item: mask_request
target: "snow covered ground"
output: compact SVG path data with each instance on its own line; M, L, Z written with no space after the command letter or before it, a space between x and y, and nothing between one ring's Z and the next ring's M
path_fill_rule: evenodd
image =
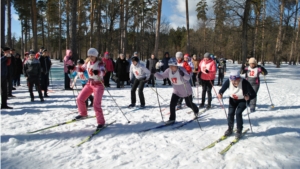
M45 103L40 103L35 91L36 101L31 103L23 77L21 86L12 94L17 97L9 100L8 105L13 106L13 110L1 110L1 168L17 169L24 168L54 169L61 168L169 168L278 168L300 168L300 87L299 82L300 66L293 66L283 65L279 70L273 65L265 65L268 72L267 81L275 108L269 111L270 100L263 77L258 96L258 106L256 112L250 114L253 129L253 133L249 132L223 156L218 153L230 143L234 138L233 136L219 143L215 147L202 151L201 149L217 139L227 130L227 123L224 112L219 103L214 92L212 104L214 108L203 114L200 120L203 131L200 130L196 121L189 124L179 129L174 129L170 127L139 133L140 130L162 124L162 120L159 110L156 94L151 88L144 88L147 109L130 112L128 108L121 108L131 122L129 125L126 120L106 90L104 94L102 105L107 123L117 119L117 122L102 131L91 140L76 148L71 147L79 142L94 131L97 125L95 119L89 119L61 126L33 134L27 134L27 132L50 126L59 123L70 120L76 115L76 109L73 91L63 91L63 82L62 63L54 62L52 77L53 85L50 85L50 98L45 98ZM112 87L108 89L120 107L130 105L130 88L117 89L112 81ZM167 106L173 89L168 86L162 86L162 81L157 81L159 94L166 100L159 99L163 108ZM191 119L194 115L185 113L190 109L186 108L177 112L177 121L185 121ZM240 68L240 65L230 64L225 78L228 78L230 70ZM247 114L244 110L244 129L250 127ZM163 118L167 121L169 109L163 110ZM224 99L225 107L228 112L228 94ZM89 115L94 115L93 110L89 110ZM221 87L217 86L214 88L218 91ZM199 99L193 100L198 105ZM201 87L199 91L201 96ZM81 86L79 82L77 86Z

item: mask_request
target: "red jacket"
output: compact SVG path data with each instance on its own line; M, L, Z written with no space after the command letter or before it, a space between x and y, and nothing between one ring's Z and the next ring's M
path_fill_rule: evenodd
M192 69L188 63L182 59L183 60L179 61L177 59L177 65L184 68L189 74L192 72Z
M213 80L215 79L216 69L216 65L213 59L210 59L206 61L204 60L202 60L199 64L198 72L202 71L201 72L201 79L204 80ZM206 73L206 71L207 70L210 72Z
M103 57L102 60L103 61L105 65L106 71L110 72L114 71L114 69L112 61L108 58Z

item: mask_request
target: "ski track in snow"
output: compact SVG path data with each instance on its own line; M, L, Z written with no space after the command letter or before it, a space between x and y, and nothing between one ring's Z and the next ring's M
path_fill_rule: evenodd
M265 66L269 73L266 78L275 109L269 109L270 101L265 82L261 76L261 84L258 94L257 111L250 114L253 132L249 131L246 135L223 156L218 153L228 145L234 138L233 136L217 144L212 148L202 151L201 149L219 138L227 129L227 123L224 112L216 98L216 94L212 90L214 108L204 113L199 120L203 130L201 131L196 121L177 129L172 129L175 125L140 133L138 131L162 124L161 116L155 92L149 87L145 87L144 91L147 109L137 110L123 108L130 104L130 87L127 86L123 89L117 89L114 82L110 81L112 88L107 88L131 122L129 125L126 120L106 90L104 94L102 105L107 123L117 119L117 122L103 130L89 141L79 147L71 148L94 131L97 125L95 119L88 119L31 134L26 133L32 131L70 120L77 115L73 92L63 90L63 76L57 74L62 67L61 63L53 60L55 69L52 73L53 84L48 88L54 92L49 92L50 98L45 98L45 104L40 102L35 91L35 102L30 102L29 94L23 76L21 85L12 93L17 97L8 100L8 105L15 109L1 111L1 168L5 169L34 168L48 169L67 168L146 168L300 168L300 118L299 114L300 104L300 87L299 82L300 66L291 66L283 64L279 70L269 63ZM162 81L158 81L158 92L165 100L160 99L164 121L168 120L168 105L173 89L168 86L161 86ZM193 117L193 113L189 114L184 112L190 111L189 107L177 112L177 121L187 121ZM228 77L230 70L239 69L241 65L229 64L225 79ZM246 109L243 114L244 122L244 129L250 127ZM228 93L224 94L224 104L228 113ZM92 116L95 115L92 108L88 114ZM81 89L81 84L77 81L77 88ZM199 95L201 95L202 88L199 86ZM196 97L193 102L199 104ZM220 87L215 86L217 93ZM137 95L137 105L139 105L139 100ZM75 96L79 93L74 90ZM194 92L198 91L194 88Z

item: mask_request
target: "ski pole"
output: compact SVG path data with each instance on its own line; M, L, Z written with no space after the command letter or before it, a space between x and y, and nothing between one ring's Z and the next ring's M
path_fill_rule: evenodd
M53 89L53 84L52 79L51 68L49 72L50 72L51 87L52 91Z
M157 85L155 85L156 91L155 90L157 97L158 104L159 106L160 112L162 119L162 121L164 121L163 118L161 107L159 99L159 95L157 91ZM154 82L155 84L155 78L153 78ZM152 88L152 87L151 86L151 88Z
M247 112L248 117L251 130L251 131L253 134L252 127L250 119L249 112L248 107L249 109L249 104L247 102L246 100L246 104L247 108L246 106Z
M126 116L125 115L121 108L120 108L115 100L109 91L105 86L104 84L100 79L100 77L98 77L98 79L105 89L109 94L110 96L113 100L119 109L120 110L127 121L129 124L130 122Z
M154 88L150 86L151 89L164 101L166 100L157 92L157 87L155 90Z
M202 132L202 129L197 115L194 113L196 119L199 127ZM185 90L187 94L188 96L188 94L185 83L184 82L182 76L181 79L184 85ZM190 98L187 96L190 103L192 107L192 110L194 108L193 104ZM179 70L179 67L178 68ZM189 81L188 82L189 84Z
M75 103L76 107L77 108L78 108L76 100L76 98L75 94L74 89L72 89ZM73 80L74 82L74 77Z
M198 90L200 84L199 80L198 75L196 75L196 79L198 84L197 85L197 92L198 104L200 105L199 90L198 92L199 88Z
M219 98L217 97L218 100L220 105L225 110L226 120L229 117L227 116L226 110L225 110L224 103L223 103L223 106ZM217 92L216 92L214 85L212 84L211 80L209 80L216 95L217 96ZM223 102L223 101L222 102Z
M267 89L271 103L271 108L274 108L274 105L272 101L268 87L267 82L265 78L265 74L264 76L264 79Z
M222 96L222 100L221 98L223 108L226 115L226 118L228 118L227 115L227 113L224 105L223 98Z

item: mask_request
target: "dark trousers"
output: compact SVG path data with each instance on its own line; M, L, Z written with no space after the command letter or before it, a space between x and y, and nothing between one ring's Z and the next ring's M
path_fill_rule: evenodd
M155 80L154 73L151 73L148 83L149 84L153 85L152 86L153 88L155 84Z
M218 81L218 85L222 85L223 83L224 75L224 71L222 74L219 70Z
M176 120L176 106L178 102L178 101L180 98L179 96L173 93L171 98L170 105L170 115L169 120ZM191 108L192 109L194 113L198 113L199 110L197 106L191 101L193 100L192 95L189 96L184 98L187 106Z
M165 78L164 80L163 78L164 84L165 86L166 84L167 81L170 86L171 84L171 80L170 82L169 78Z
M254 109L255 111L257 99L257 96L255 98L250 101L250 109ZM260 86L259 84L251 84L251 85L256 93L257 94Z
M205 102L206 96L206 92L208 96L208 105L211 105L212 98L212 94L211 92L212 88L212 84L214 84L214 80L208 81L210 80L202 80L202 103L200 104L204 104Z
M12 76L8 76L7 81L8 85L6 86L8 87L7 91L9 96L12 95L13 79L13 77Z
M20 80L21 74L18 74L14 77L13 82L13 86L20 86Z
M197 76L197 73L193 73L192 78L193 86L196 86L197 78L196 80Z
M66 74L65 72L65 79L64 77L65 81L65 89L70 89L70 79L67 72Z
M28 78L27 81L30 95L31 99L34 99L33 89L33 85L37 86L36 87L37 92L38 90L39 97L42 101L43 100L43 96L41 91L40 82L39 78Z
M117 78L116 82L117 84L117 88L121 88L119 87L124 86L124 81L121 81L120 78Z
M1 76L1 107L6 107L7 105L7 77Z
M111 85L109 83L111 72L107 71L109 72L106 72L104 78L103 76L104 82L105 87L109 87Z
M139 88L138 93L141 105L145 105L145 101L143 91L145 82L143 81L147 78L144 78L140 79L135 79L135 80L132 86L131 93L131 103L134 104L136 103L136 95L135 93L137 88Z
M231 98L229 100L229 104L228 121L228 126L233 129L234 125L234 116L236 115L237 130L240 130L240 132L243 128L243 121L242 114L243 112L246 108L246 102L243 98L243 100L235 100Z
M48 74L41 73L41 83L40 81L41 85L41 89L44 90L44 94L47 95L48 88L48 84L49 78Z

